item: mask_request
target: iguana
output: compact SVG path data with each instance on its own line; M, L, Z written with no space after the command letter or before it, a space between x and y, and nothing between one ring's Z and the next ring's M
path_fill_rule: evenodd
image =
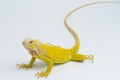
M43 77L47 77L50 73L54 65L54 64L59 63L65 63L69 61L80 61L89 60L93 61L94 58L93 55L89 55L79 54L78 52L80 45L79 37L78 36L75 32L70 26L70 25L67 24L67 20L71 14L72 14L76 11L87 6L94 5L92 4L108 3L113 3L115 2L110 2L106 1L108 2L94 2L83 5L78 7L74 9L70 12L67 15L64 20L65 27L66 27L73 36L75 40L75 45L71 48L67 49L62 47L51 44L47 44L40 41L36 39L29 39L31 38L27 39L29 38L26 39L22 42L24 47L26 48L32 57L29 63L30 64L18 64L19 68L31 68L36 59L42 60L43 61L47 63L48 65L47 70L44 72L40 72L36 73L37 78Z

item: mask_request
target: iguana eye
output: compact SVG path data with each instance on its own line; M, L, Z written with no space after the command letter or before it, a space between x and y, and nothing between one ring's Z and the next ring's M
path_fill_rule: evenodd
M31 44L34 42L32 41L28 42Z

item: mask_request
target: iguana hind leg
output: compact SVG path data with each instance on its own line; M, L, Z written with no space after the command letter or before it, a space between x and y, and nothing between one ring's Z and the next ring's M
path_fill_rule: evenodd
M93 55L89 55L79 54L73 54L73 56L71 60L74 61L78 61L91 60L93 63L94 56Z

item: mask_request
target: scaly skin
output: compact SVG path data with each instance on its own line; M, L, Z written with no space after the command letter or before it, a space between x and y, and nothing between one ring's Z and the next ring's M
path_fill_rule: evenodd
M54 64L57 63L64 63L72 60L73 61L80 61L89 60L93 61L94 58L93 55L90 55L78 54L78 50L79 50L80 43L79 39L77 35L70 27L67 23L67 20L70 15L79 9L90 5L102 3L115 3L113 2L94 2L92 3L86 4L76 8L69 13L68 14L65 18L64 21L64 23L67 29L68 29L75 39L75 44L72 48L68 49L65 49L59 46L56 46L52 44L46 44L41 42L41 41L33 39L25 39L23 42L24 47L26 48L32 57L29 63L30 64L18 64L19 68L27 68L25 69L31 68L36 59L36 58L41 60L47 63L48 65L47 70L45 72L41 72L40 74L40 72L36 73L37 78L43 77L47 77L50 73Z

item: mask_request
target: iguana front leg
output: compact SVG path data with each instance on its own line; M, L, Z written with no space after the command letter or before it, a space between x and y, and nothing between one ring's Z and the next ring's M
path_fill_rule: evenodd
M49 58L45 56L38 56L37 58L42 60L48 64L47 70L44 72L38 72L34 75L38 78L43 77L47 77L50 73L52 69L53 65L53 61Z
M17 64L18 67L21 68L26 68L27 69L32 67L33 63L34 63L36 58L34 57L32 57L29 63L30 64L23 64L25 63L21 64Z

